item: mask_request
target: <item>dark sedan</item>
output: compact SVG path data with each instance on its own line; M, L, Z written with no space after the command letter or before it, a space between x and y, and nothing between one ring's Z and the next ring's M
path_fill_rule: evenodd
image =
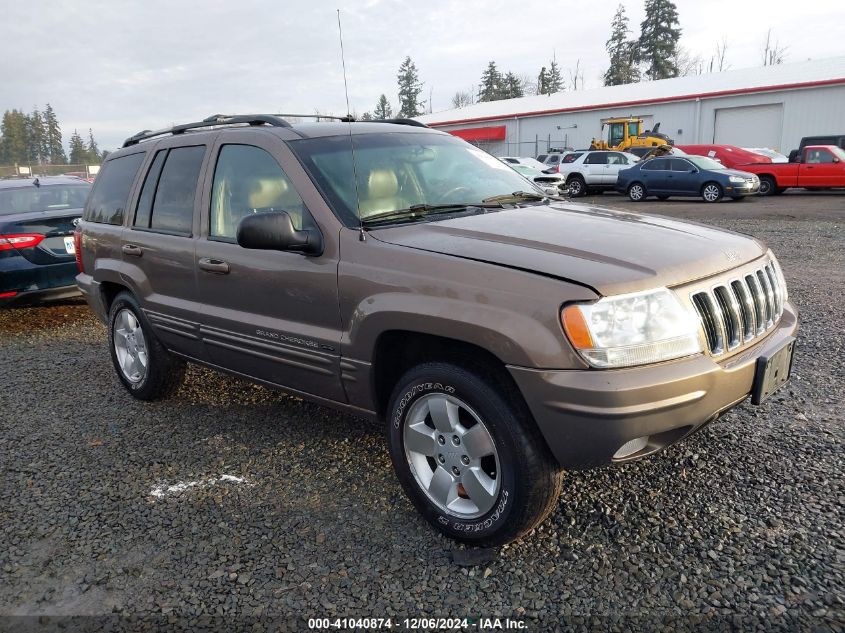
M648 159L619 172L615 188L618 192L627 194L632 201L641 201L652 195L663 201L671 196L690 197L700 197L707 202L717 202L726 196L739 200L748 195L756 194L759 190L760 182L758 177L754 174L727 168L716 160L702 156L686 155L684 156L665 156Z
M0 307L13 303L36 300L64 298L80 294L74 280L77 270L73 232L91 187L90 183L75 177L42 177L24 179L0 180Z

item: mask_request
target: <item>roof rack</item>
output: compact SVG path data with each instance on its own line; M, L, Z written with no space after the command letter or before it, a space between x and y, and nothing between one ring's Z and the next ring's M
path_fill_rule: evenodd
M368 122L385 123L403 125L411 126L416 127L429 128L429 126L419 121L413 119L403 118L396 118L392 119L374 119Z
M279 117L300 118L312 118L323 119L336 120L342 122L355 122L355 118L350 115L339 116L319 114L295 114L287 113L285 114L274 114L273 116Z
M215 114L201 121L182 124L158 130L144 130L125 140L122 147L127 147L152 138L169 134L174 135L182 134L187 130L225 125L247 124L252 126L263 125L269 125L275 127L291 127L289 123L278 116L265 114L229 115Z

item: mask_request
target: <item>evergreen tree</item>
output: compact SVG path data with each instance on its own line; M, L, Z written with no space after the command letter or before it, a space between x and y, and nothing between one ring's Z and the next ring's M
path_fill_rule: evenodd
M28 151L28 158L29 162L38 163L42 163L46 154L46 148L45 129L43 119L40 113L36 107L31 114L26 117L27 127Z
M361 116L360 120L363 121L372 121L374 117L373 116L370 112L366 111Z
M397 77L399 90L398 92L399 104L398 118L412 118L424 113L424 101L420 101L419 96L422 91L422 84L419 80L418 72L416 66L408 55L400 66Z
M490 61L488 66L482 74L478 96L478 102L494 101L502 98L503 91L502 89L503 79L494 61Z
M88 154L83 140L76 129L74 130L69 141L69 159L71 164L83 164L87 162Z
M93 134L91 128L89 128L89 135L88 142L86 147L87 161L89 164L94 163L99 163L101 159L100 152L97 144L94 139Z
M43 115L45 130L46 162L54 164L59 164L66 163L67 159L64 150L61 129L54 111L49 103L45 107Z
M502 98L516 98L524 96L524 93L522 81L512 72L508 72L505 76L503 81Z
M645 18L641 24L641 32L639 43L641 60L645 65L645 75L652 80L664 79L678 76L679 72L677 64L678 54L678 44L681 33L676 5L670 0L645 0Z
M392 118L393 114L391 106L385 94L381 94L374 109L374 118L378 120L383 120Z
M0 127L0 163L10 164L17 163L29 163L28 155L29 145L26 115L21 111L14 109L4 113Z
M553 58L548 69L546 79L546 88L547 90L546 94L553 94L564 90L564 84L560 70L560 69L555 59Z
M610 60L610 66L604 76L604 85L607 86L627 84L639 81L640 75L637 65L637 59L638 47L636 42L629 39L630 32L624 6L620 3L612 21L610 38L606 43L606 47Z
M540 71L537 82L537 94L546 95L551 94L548 90L548 72L545 66L543 66Z

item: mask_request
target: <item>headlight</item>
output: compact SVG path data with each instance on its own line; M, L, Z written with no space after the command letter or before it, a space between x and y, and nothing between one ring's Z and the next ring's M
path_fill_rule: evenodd
M745 183L746 179L742 177L736 176L730 176L729 178L730 182L735 183Z
M580 355L592 366L602 368L625 367L668 360L702 352L699 334L699 320L681 304L675 294L664 287L644 292L607 297L591 304L574 304L562 309L561 320L566 334Z

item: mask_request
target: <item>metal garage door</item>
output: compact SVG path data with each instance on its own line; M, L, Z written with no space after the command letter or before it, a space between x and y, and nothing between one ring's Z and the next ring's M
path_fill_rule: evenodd
M765 105L718 109L715 113L714 143L733 145L743 147L767 147L779 150L782 138L783 114L783 103Z

